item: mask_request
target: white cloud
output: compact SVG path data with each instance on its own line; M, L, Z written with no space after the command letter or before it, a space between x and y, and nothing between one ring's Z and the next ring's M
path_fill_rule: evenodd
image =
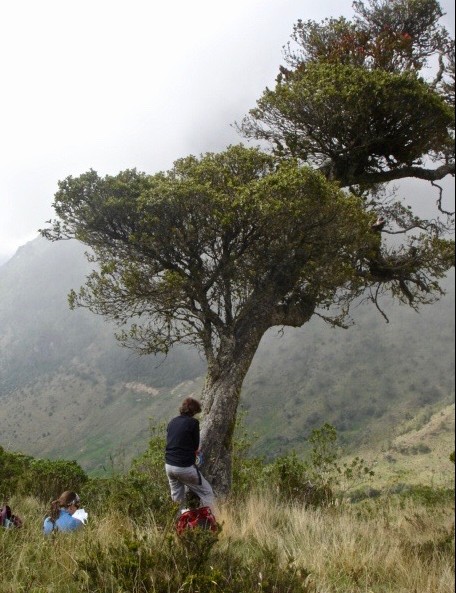
M187 154L222 149L227 143L241 141L230 126L252 107L266 85L272 83L281 60L281 48L288 40L294 23L298 18L319 20L325 17L351 14L351 0L324 0L310 5L302 0L198 0L161 3L150 0L77 0L11 0L0 5L0 83L0 258L34 236L46 219L52 216L51 204L58 179L93 168L104 174L134 167L150 172L169 167L173 160Z

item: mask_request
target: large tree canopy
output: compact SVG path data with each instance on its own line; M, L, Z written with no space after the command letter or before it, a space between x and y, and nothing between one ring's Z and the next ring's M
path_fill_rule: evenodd
M122 328L118 339L144 353L166 352L177 341L199 346L209 363L204 397L206 417L203 433L205 450L219 492L229 490L231 439L242 383L264 333L273 326L300 326L317 314L331 323L341 323L351 301L368 287L380 285L414 304L434 299L439 289L434 280L444 274L452 260L451 245L437 236L416 238L403 252L382 251L380 234L371 229L375 220L362 199L341 190L318 172L302 166L294 159L278 159L259 150L236 145L221 153L180 159L170 171L149 176L132 170L101 178L93 171L60 182L54 205L58 218L52 228L42 232L50 239L76 238L93 248L92 260L99 264L79 293L71 293L71 302L115 320Z
M338 189L319 173L292 160L280 161L258 150L235 146L219 154L208 154L199 159L191 157L177 161L171 171L150 176L132 170L101 179L93 170L77 178L70 177L60 183L54 206L59 218L45 236L55 239L74 237L91 246L101 269L93 271L85 287L70 296L72 304L82 304L123 324L136 316L148 319L145 323L134 325L121 335L125 342L134 341L143 353L166 351L177 341L199 345L210 362L216 360L218 347L228 334L241 341L247 339L254 321L263 331L274 325L302 325L317 308L324 309L348 302L376 278L372 271L373 262L378 260L380 237L371 230L372 216L366 212L363 201ZM434 269L442 254L435 244L415 248L414 255L422 263L428 257L435 258L430 265ZM402 277L419 301L422 287L411 265L410 275ZM391 272L390 286L400 279Z
M371 189L377 184L410 177L435 181L454 173L454 54L454 44L443 27L437 24L442 14L437 0L370 0L367 6L362 2L353 3L357 15L352 22L343 18L326 20L322 23L300 21L294 26L293 41L285 50L286 67L282 67L274 90L267 89L239 128L245 136L270 141L277 154L295 156L312 165L320 168L329 178L337 180L344 186L359 186L364 190ZM424 76L429 71L434 72L434 78L428 81Z

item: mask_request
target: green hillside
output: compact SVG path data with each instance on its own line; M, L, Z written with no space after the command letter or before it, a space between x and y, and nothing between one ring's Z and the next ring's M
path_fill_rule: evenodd
M113 337L114 327L85 310L69 311L66 294L81 284L89 269L81 246L73 242L51 243L38 239L21 248L14 257L0 268L0 445L34 455L77 459L86 469L101 471L113 463L118 467L146 447L150 418L165 419L174 413L182 396L200 393L204 375L204 362L197 352L180 347L165 359L141 357L118 346ZM354 326L346 330L329 328L319 319L298 330L273 331L265 336L246 380L242 397L246 425L256 434L254 452L273 457L292 449L301 450L306 447L305 438L310 431L328 421L337 427L341 442L348 451L386 447L407 424L428 422L433 414L447 408L454 400L454 292L452 279L448 283L448 295L435 305L418 314L405 307L385 303L385 309L391 321L389 325L371 304L360 304L353 312Z
M244 391L244 398L249 420L261 436L258 444L260 449L275 454L291 447L299 449L310 430L326 422L332 423L338 430L342 443L351 448L393 436L398 425L423 413L430 415L435 408L454 402L454 292L448 282L449 294L436 305L425 308L419 314L403 306L389 304L386 309L391 322L387 323L371 304L365 303L353 311L355 325L346 330L330 328L320 321L313 321L298 330L287 330L284 335L270 333L263 342L251 369Z
M166 418L174 411L181 396L192 391L193 381L204 373L204 365L198 353L180 348L167 358L139 357L118 345L113 336L114 327L85 310L70 311L67 304L68 291L82 282L88 270L81 245L73 243L51 244L38 238L21 248L13 259L0 268L0 425L1 445L28 453L53 457L62 456L76 458L90 470L110 463L110 457L135 453L144 447L149 433L149 416Z

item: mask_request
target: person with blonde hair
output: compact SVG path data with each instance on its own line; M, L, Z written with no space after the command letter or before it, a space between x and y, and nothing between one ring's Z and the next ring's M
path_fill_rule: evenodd
M194 416L201 412L201 404L196 400L188 396L183 402L180 408L180 415L172 419L167 426L167 436L165 458L165 468L170 487L172 500L180 505L181 512L185 508L186 491L189 490L199 498L203 506L207 506L214 512L215 503L213 490L209 482L205 479L196 463L196 458L199 453L200 441L200 431L199 422Z
M72 515L80 508L80 497L74 491L66 491L61 494L59 498L51 502L50 507L50 514L45 518L43 528L44 534L48 535L54 532L70 532L75 531L83 527L83 522Z

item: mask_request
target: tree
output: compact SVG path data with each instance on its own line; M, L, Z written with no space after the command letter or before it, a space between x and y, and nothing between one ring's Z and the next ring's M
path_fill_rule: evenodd
M363 200L339 189L321 174L292 160L279 160L256 149L234 146L219 154L207 154L199 159L190 157L179 160L170 171L149 176L132 170L101 178L93 171L61 182L53 204L58 217L52 228L42 232L50 239L76 238L90 246L100 269L94 270L78 294L70 294L71 306L80 305L116 321L123 328L117 336L123 344L145 353L167 352L177 341L199 347L209 363L203 397L205 417L202 432L206 462L216 490L224 495L230 489L232 436L242 383L264 333L273 326L300 326L317 314L333 324L341 323L349 304L373 281L371 268L380 244L380 234L371 231L372 214L367 212ZM449 266L451 246L440 238L417 243L415 256L397 270L388 268L382 281L399 292L401 282L408 285L416 300L427 299L437 288L420 275L425 267L432 277L441 275Z
M411 244L416 236L434 238L454 230L454 212L447 212L443 205L443 189L437 182L455 173L454 154L455 60L454 41L439 22L444 13L436 0L371 0L353 2L355 17L350 21L342 17L326 19L322 23L298 21L293 29L292 40L284 49L285 66L281 66L274 90L266 88L257 105L237 128L245 137L267 141L276 156L294 157L320 171L329 179L365 199L366 207L378 215L372 229L384 235L396 235L395 240L383 243L372 263L370 271L380 282L371 289L371 298L377 306L383 278L413 258L415 247ZM443 217L433 220L421 220L409 205L397 198L397 188L390 186L392 182L409 178L429 181L436 190L437 207ZM400 292L395 294L413 304L414 298L405 285L399 282ZM401 244L397 235L405 235Z
M119 341L145 354L166 352L178 341L199 347L208 362L203 398L205 416L202 433L208 473L219 495L230 490L232 437L243 380L264 333L273 326L301 326L316 315L333 324L342 326L351 302L367 292L379 308L379 295L386 291L413 308L435 301L441 293L438 281L453 264L453 243L444 238L453 220L422 220L408 207L381 192L389 182L411 176L435 182L454 172L454 44L439 23L442 12L436 0L373 0L354 3L355 19L329 19L320 24L298 21L292 34L296 48L289 45L285 52L288 67L281 67L274 90L267 89L239 129L247 136L271 142L271 154L235 145L220 153L180 159L169 172L147 175L134 170L100 178L94 171L60 182L54 205L58 219L42 234L52 240L77 238L93 249L92 261L98 265L79 292L71 292L70 305L86 307L120 324ZM420 74L434 61L434 80L425 80ZM385 240L385 233L403 234L403 242Z
M275 90L266 89L263 95L239 127L244 136L267 140L279 155L292 155L320 169L327 177L338 181L341 186L355 188L359 191L372 191L376 185L410 177L436 181L454 173L454 42L443 27L438 24L442 12L437 0L370 0L367 6L362 2L353 2L357 17L351 22L343 18L327 20L321 23L299 21L295 26L292 37L294 44L289 44L285 50L286 66L281 67ZM422 76L434 63L440 65L431 81Z

